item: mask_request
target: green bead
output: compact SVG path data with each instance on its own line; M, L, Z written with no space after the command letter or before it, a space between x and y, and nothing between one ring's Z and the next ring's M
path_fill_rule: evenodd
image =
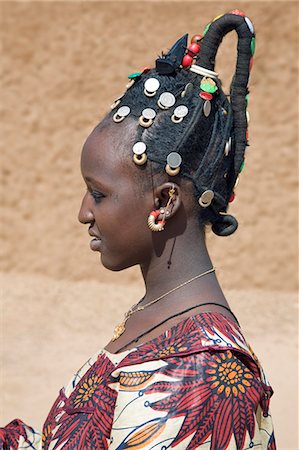
M205 27L203 34L205 36L208 31L211 24L211 23L212 22L208 23Z
M142 75L142 73L140 72L137 72L133 73L129 75L128 76L129 79L133 79L138 77Z
M252 56L253 54L254 56L255 50L255 39L256 38L252 37L250 47Z
M201 90L212 94L216 92L218 88L216 88L218 87L209 83L204 83L206 82L200 84L200 86Z
M248 105L249 97L248 93L245 97L246 103L247 107Z
M239 173L241 173L244 167L245 163L245 159L244 159L240 167Z

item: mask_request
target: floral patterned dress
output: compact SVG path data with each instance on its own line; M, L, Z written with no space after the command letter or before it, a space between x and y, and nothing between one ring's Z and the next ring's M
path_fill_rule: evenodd
M220 312L204 312L185 319L153 340L136 348L117 354L102 350L87 361L66 386L62 388L44 424L42 437L18 419L0 430L0 442L3 448L12 450L24 448L51 450L100 449L120 450L125 449L147 449L160 450L173 449L230 450L251 449L276 450L272 421L269 405L273 391L266 379L261 365L236 324Z

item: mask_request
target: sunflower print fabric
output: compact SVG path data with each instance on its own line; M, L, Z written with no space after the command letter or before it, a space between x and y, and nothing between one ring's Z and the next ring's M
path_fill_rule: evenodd
M164 450L173 448L179 450L238 450L245 449L276 450L272 421L269 405L273 391L256 356L235 323L219 312L205 312L188 318L153 340L134 349L115 355L103 350L94 355L74 376L66 387L62 388L44 424L42 439L28 447L37 450L109 449L114 450L131 449ZM0 431L0 441L6 439L8 449L26 448L26 435L31 440L35 431L19 421L13 435L11 424Z

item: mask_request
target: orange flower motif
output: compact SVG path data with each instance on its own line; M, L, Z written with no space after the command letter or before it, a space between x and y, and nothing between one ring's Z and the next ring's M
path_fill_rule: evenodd
M91 398L95 392L99 384L103 381L103 377L99 376L95 374L92 374L81 386L78 390L78 394L76 396L74 400L74 406L77 407L81 407L85 405Z
M167 346L161 350L157 352L157 355L160 357L164 357L174 353L181 352L187 350L187 348L186 347L182 347L178 345L169 345Z
M224 392L226 397L228 397L232 394L236 396L244 394L247 388L251 386L250 380L254 377L253 376L247 367L241 364L233 354L231 351L227 351L216 356L214 361L209 361L208 364L209 368L204 371L210 375L206 380L211 383L211 388L216 389L218 394Z

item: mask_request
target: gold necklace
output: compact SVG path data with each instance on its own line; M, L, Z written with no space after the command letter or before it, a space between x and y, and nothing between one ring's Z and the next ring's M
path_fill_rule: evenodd
M215 267L212 267L214 268L208 270L203 273L199 274L179 285L155 299L144 305L138 307L138 304L144 299L142 299L136 304L135 304L125 313L124 320L119 324L115 327L112 339L112 341L114 341L120 337L124 332L126 328L126 324L127 320L131 317L131 315L139 311L141 311L162 299L163 298L176 290L182 287L198 278L199 278L205 275L214 271L215 271Z

